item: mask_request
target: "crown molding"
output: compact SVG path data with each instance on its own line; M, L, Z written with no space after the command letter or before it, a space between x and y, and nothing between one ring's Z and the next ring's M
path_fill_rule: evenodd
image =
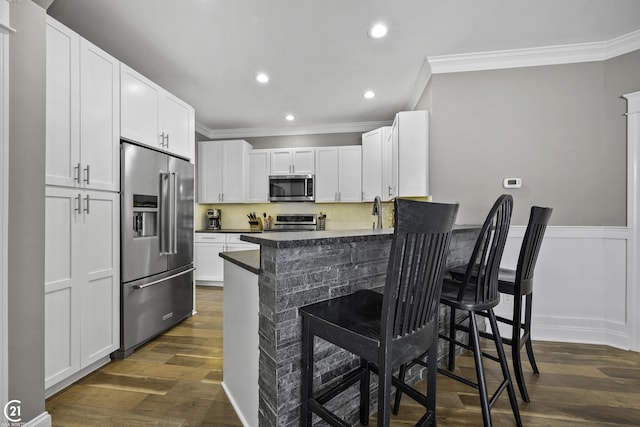
M422 64L412 91L406 109L410 111L414 110L421 98L424 93L426 87L432 75L432 71L429 62L427 58L425 58Z
M608 41L553 46L534 48L494 51L463 54L435 56L427 57L433 74L502 69L575 63L601 61L609 59L640 49L640 30L639 30Z
M276 136L341 133L360 132L366 132L381 127L391 125L392 121L372 121L368 122L338 123L331 124L315 125L293 127L289 126L264 128L245 128L223 129L212 129L196 122L196 131L208 138L214 139L231 138L257 137Z

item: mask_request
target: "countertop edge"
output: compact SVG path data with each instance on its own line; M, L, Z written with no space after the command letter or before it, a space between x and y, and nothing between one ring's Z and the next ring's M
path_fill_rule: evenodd
M219 256L225 260L230 262L252 273L257 274L261 274L260 261L260 250L257 249L253 250L236 251L226 252L220 252Z

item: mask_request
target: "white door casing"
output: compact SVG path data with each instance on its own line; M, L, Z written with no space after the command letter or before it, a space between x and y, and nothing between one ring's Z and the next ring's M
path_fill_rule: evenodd
M640 314L638 308L640 308L640 287L638 269L638 256L640 256L640 197L638 193L640 189L640 92L635 92L622 96L628 100L627 117L627 226L630 230L630 238L628 246L627 269L627 275L629 286L629 294L627 298L627 312L631 329L631 350L640 351Z

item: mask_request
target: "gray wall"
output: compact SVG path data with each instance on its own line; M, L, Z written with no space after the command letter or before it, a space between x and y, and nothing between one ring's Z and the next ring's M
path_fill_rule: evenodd
M11 26L17 30L10 37L10 86L9 169L8 298L8 361L9 367L8 398L21 400L22 421L26 422L44 412L44 233L45 105L45 10L31 1L23 1L11 5Z
M626 121L622 114L626 109L626 102L619 97L625 93L640 90L640 52L634 52L618 58L603 62L434 75L415 109L431 109L430 169L431 191L435 201L459 201L461 205L458 217L458 223L476 223L481 221L494 199L503 192L512 193L515 202L513 224L526 225L530 206L534 204L554 207L551 223L555 225L622 226L626 225ZM502 189L502 180L507 177L518 177L523 179L522 189L508 190Z

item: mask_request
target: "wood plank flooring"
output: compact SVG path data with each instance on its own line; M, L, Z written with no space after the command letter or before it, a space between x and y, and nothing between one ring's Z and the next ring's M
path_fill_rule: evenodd
M220 385L222 378L222 288L197 287L197 314L144 346L128 358L110 363L47 400L46 409L52 416L54 426L241 426L240 422ZM524 368L532 402L528 404L519 399L524 426L640 426L640 354L603 346L542 342L534 342L534 349L541 373L539 377L534 376L526 363ZM439 426L476 426L483 425L476 391L439 374L438 379L437 420ZM399 416L393 418L391 426L411 426L423 414L423 408L404 396ZM492 411L495 426L515 426L505 392ZM473 360L465 355L457 360L457 371L474 378ZM492 390L497 384L498 366L487 360L487 375Z

